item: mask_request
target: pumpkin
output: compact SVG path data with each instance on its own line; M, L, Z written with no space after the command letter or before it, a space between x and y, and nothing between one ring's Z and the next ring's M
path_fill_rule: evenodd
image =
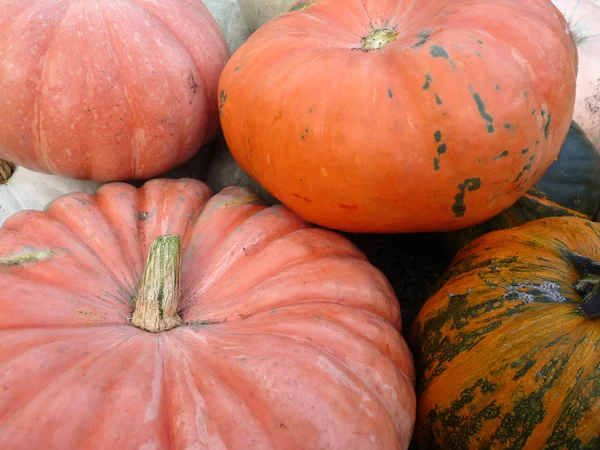
M229 186L237 186L246 187L257 193L266 204L271 205L277 204L279 201L268 193L263 187L247 175L240 166L236 163L227 146L225 141L222 137L218 142L209 165L206 175L203 179L212 189L213 191L217 192Z
M228 56L226 42L216 22L201 0L186 0L83 2L72 0L44 0L33 2L9 0L3 3L3 13L0 18L0 89L3 93L0 111L0 157L31 170L72 178L105 181L149 178L175 167L190 159L219 129L217 94L218 78Z
M239 46L247 40L251 32L243 17L237 0L204 0L205 4L215 19L224 35L227 42L228 48L230 53L235 52Z
M0 226L9 216L26 209L42 209L53 200L68 193L78 191L94 193L101 184L91 181L81 181L30 171L22 167L15 167L6 161L0 160Z
M339 230L361 232L415 232L455 230L483 222L512 204L537 181L556 157L572 120L578 55L564 19L550 2L467 0L365 2L333 0L318 0L293 6L294 10L263 25L228 61L219 81L221 125L230 151L240 166L273 196L312 223Z
M557 158L536 184L513 205L505 211L488 221L470 228L451 232L441 233L440 237L446 249L454 254L461 248L476 237L490 231L516 226L534 220L546 217L570 215L592 220L600 210L600 155L583 130L573 121Z
M257 30L261 26L268 21L288 11L295 1L296 0L238 0L243 17L249 29L253 32Z
M600 152L600 0L552 0L553 4L561 11L567 20L577 46L579 61L574 119L578 122Z
M600 225L581 218L571 217L553 217L530 222L519 227L489 233L477 239L459 252L445 276L441 288L428 300L418 315L412 330L419 385L417 422L415 435L422 448L451 450L466 449L600 449L600 361L598 328L600 313Z
M413 359L401 335L400 307L387 280L351 243L332 231L313 228L282 205L266 208L250 190L230 186L213 197L207 185L193 179L154 179L139 189L125 183L105 183L93 197L81 192L56 199L45 212L27 211L10 217L0 229L0 317L2 374L0 404L0 448L38 449L79 448L270 448L407 449L412 434L415 406Z

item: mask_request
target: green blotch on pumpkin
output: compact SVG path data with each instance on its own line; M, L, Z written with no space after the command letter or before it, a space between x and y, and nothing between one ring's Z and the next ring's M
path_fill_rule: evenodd
M551 114L548 114L546 124L545 122L544 129L544 133L545 139L547 139L549 134L549 128L551 121Z
M516 381L526 375L529 370L535 365L536 361L537 360L529 359L522 366L515 374L512 379ZM515 368L519 366L514 363L510 366Z
M422 89L426 90L429 89L430 86L433 81L433 80L430 74L426 73L428 74L425 74L425 83L422 88Z
M529 152L529 148L526 148L521 150L521 154L523 154L523 155Z
M441 105L444 103L442 101L438 94L435 94L435 96L436 104Z
M500 327L501 321L497 320L466 331L460 331L487 310L487 305L477 304L472 305L467 301L468 294L458 294L450 297L447 307L438 310L424 321L415 323L414 334L419 350L417 354L417 359L420 373L429 373L429 378L423 381L422 385L424 389L436 377L444 372L451 361L459 355L469 351L482 341L486 335ZM454 339L450 340L446 337L444 329L454 329Z
M227 99L227 95L225 91L223 90L222 90L219 95L219 111L221 116L222 114L222 110L224 107Z
M433 45L430 49L430 55L434 57L434 58L438 58L440 57L448 60L448 61L454 69L455 65L453 61L449 56L448 52L442 47L437 45Z
M493 118L487 112L483 101L477 92L476 93L470 85L469 89L476 104L479 112L481 116L486 122L487 126L487 131L492 134L495 130L493 124Z
M434 157L434 161L433 159L434 165L434 171L438 171L440 168L439 163L439 159L438 157Z
M441 130L440 132L439 130L434 132L434 138L436 142L440 142L442 138Z
M388 89L388 95L390 99L393 98L393 93L391 89Z
M600 448L600 434L585 443L576 435L577 428L586 415L591 411L594 404L600 400L600 363L598 363L588 374L584 376L584 367L579 368L575 377L574 381L568 391L562 406L561 413L556 423L552 433L546 444L546 448L551 449L561 449L594 450Z
M496 160L500 159L509 155L509 154L508 150L504 150L493 159Z
M295 4L291 7L289 11L299 11L304 10L314 5L315 1L300 1Z
M476 51L475 53L478 57L482 57L482 54Z
M462 391L459 398L455 400L446 408L435 407L428 412L427 417L428 437L424 448L435 450L451 450L466 449L472 447L472 439L483 427L484 422L497 420L501 415L501 407L497 404L496 400L492 400L485 406L478 411L473 408L469 414L464 413L474 401L481 401L481 397L488 398L497 390L498 386L485 378L480 378L474 385ZM434 441L429 441L433 436L438 435L437 429L451 430L451 432L443 432L444 440L443 447Z
M26 252L16 255L0 256L0 268L5 268L25 265L35 263L49 259L57 253L53 250L48 250L47 249L34 251Z
M460 217L464 216L466 212L465 197L467 191L474 191L480 189L481 185L481 181L480 178L471 178L466 180L458 185L459 193L455 195L455 204L451 207L455 217Z
M430 54L434 57L440 57L448 59L449 55L446 50L442 47L437 45L433 45L430 49Z
M443 143L438 146L437 151L438 155L440 155L440 156L445 153L446 153L447 149L447 147L445 143Z
M512 127L513 126L509 123L505 123L503 126L505 129L510 130Z
M536 109L533 109L531 114L534 115L535 115L536 111Z
M431 35L431 31L427 30L419 32L414 36L417 40L417 42L410 48L416 49L420 48L423 45L430 39Z
M498 90L500 90L500 86L498 85L495 86L496 90L500 91Z
M515 183L519 181L525 173L530 171L531 169L532 162L535 157L535 155L532 155L529 160L527 164L524 165L522 169L516 177L514 181L513 182Z

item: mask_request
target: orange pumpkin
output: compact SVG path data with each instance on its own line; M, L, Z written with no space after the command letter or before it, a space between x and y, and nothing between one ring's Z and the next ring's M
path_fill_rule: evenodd
M92 179L102 181L150 178L179 165L190 159L206 141L218 132L217 91L218 78L228 56L225 38L202 0L120 1L83 2L74 0L42 0L36 1L8 0L3 2L0 18L0 87L3 96L0 105L0 157L31 170L56 174L71 178Z
M229 60L218 83L222 129L234 158L247 173L283 203L311 222L336 229L363 232L441 231L468 227L497 215L534 184L554 160L567 133L573 113L577 67L576 49L564 18L550 2L538 0L432 0L402 1L316 0L296 4L290 12L261 26Z
M555 217L531 222L518 227L490 233L476 239L459 252L441 283L441 287L426 303L418 315L413 328L419 383L417 426L415 434L423 449L461 450L466 449L599 449L600 443L600 225L585 219L572 217Z
M124 183L107 183L93 196L84 193L70 194L53 202L45 212L27 211L10 217L0 229L0 393L0 449L194 448L263 449L275 448L408 449L414 422L415 405L413 361L401 334L400 309L389 283L358 249L337 233L311 227L284 206L267 207L258 203L256 194L244 188L227 188L212 198L208 186L192 179L171 180L148 181L140 190Z

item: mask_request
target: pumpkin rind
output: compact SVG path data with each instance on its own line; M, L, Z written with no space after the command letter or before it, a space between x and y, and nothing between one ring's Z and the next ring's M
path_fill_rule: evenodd
M445 276L442 287L425 303L412 329L416 355L419 387L416 435L423 448L448 450L474 448L548 449L594 449L600 446L600 338L598 318L587 317L579 308L582 299L573 285L584 276L573 263L573 255L577 254L600 262L600 225L581 218L561 217L537 220L518 227L490 233L479 238L459 252Z
M32 170L73 178L103 181L151 178L189 160L219 129L217 94L218 78L228 56L226 42L216 22L201 0L183 0L83 2L74 0L54 0L34 1L8 0L3 2L3 13L0 19L0 84L3 102L0 111L0 157Z
M375 2L317 0L266 23L229 59L218 84L222 128L231 153L243 169L275 197L309 221L329 228L361 232L414 232L455 230L480 223L500 213L535 183L556 157L572 118L577 67L576 50L564 19L549 1L466 1L434 0Z
M581 128L573 121L556 159L535 185L509 208L490 220L467 229L440 234L444 247L453 254L473 239L487 232L521 225L527 222L547 217L570 216L593 220L600 211L600 155Z
M411 438L415 407L412 357L400 334L400 309L389 283L350 242L330 231L313 228L282 205L268 208L258 203L256 194L241 188L229 188L212 197L207 185L191 179L149 181L140 190L124 183L107 183L93 196L77 192L54 201L45 212L25 211L11 217L0 230L0 363L2 370L0 405L0 448L38 449L87 448L219 448L407 448ZM161 333L149 333L128 324L148 249L157 237L169 234L182 237L180 326Z

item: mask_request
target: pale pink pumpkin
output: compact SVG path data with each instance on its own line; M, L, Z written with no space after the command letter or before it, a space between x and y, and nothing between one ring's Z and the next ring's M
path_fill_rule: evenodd
M207 185L191 179L171 180L152 180L139 189L123 183L107 183L93 196L84 193L70 194L53 202L45 212L27 211L8 218L0 232L0 449L223 449L408 449L416 410L413 359L401 334L400 309L390 284L356 247L334 232L313 228L282 205L266 208L249 189L227 188L213 198ZM145 254L150 253L143 277Z
M218 130L217 95L218 78L228 56L226 42L216 22L201 0L121 0L99 1L51 0L5 0L1 4L0 28L0 157L31 170L46 172L73 178L87 178L101 181L151 178L189 160Z

